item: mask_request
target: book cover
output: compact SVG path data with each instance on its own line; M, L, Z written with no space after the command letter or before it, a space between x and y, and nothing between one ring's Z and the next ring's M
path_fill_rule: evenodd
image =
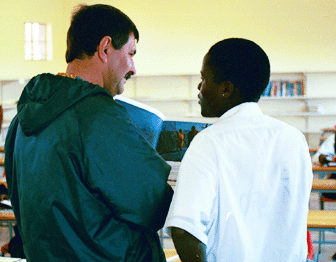
M200 119L172 118L170 119L166 119L163 123L161 131L159 135L158 143L156 147L157 152L167 161L181 161L185 152L189 146L193 139L198 133L206 128L212 124L214 120L199 118Z
M140 102L119 95L114 97L118 103L124 106L132 119L140 130L143 135L147 140L166 161L181 161L185 152L189 146L193 138L201 131L212 124L217 118L167 118L158 110Z
M132 120L134 121L141 132L151 145L156 148L158 141L158 135L161 131L162 125L165 117L160 111L147 105L120 95L114 97L117 102L125 107Z

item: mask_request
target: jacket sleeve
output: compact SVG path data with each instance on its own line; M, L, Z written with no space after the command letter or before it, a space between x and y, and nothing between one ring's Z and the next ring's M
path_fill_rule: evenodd
M82 120L81 136L83 141L85 170L88 170L84 176L90 188L97 194L97 198L101 199L112 211L119 218L156 231L163 226L168 211L172 196L172 189L167 183L170 170L170 166L159 156L155 150L140 133L135 125L128 115L123 107L114 102L102 100L96 108L91 108L89 116Z

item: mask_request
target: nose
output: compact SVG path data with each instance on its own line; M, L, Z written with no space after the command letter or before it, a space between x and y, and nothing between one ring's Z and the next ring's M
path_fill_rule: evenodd
M135 63L134 62L132 58L132 63L130 73L130 75L135 75L136 73Z
M201 85L202 83L201 81L198 85L197 89L200 90L201 89Z

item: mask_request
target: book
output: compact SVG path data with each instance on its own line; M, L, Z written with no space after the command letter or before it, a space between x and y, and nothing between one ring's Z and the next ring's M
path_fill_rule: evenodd
M283 81L281 84L282 88L282 96L287 96L287 81Z
M264 97L269 97L270 95L271 90L273 81L270 81L264 91L262 95Z
M287 96L293 96L294 94L293 90L294 90L293 82L288 82L287 85Z
M171 118L165 117L163 113L156 109L147 105L129 98L119 95L114 97L117 102L125 107L128 113L146 139L166 161L175 161L180 162L182 159L185 152L189 146L192 140L198 133L214 123L217 118Z

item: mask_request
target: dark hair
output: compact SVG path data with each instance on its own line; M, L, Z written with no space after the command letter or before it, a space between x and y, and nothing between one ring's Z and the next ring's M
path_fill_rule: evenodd
M270 76L270 65L269 60L265 52L261 48L260 46L249 40L237 38L230 38L221 41L212 46L208 52L207 57L207 65L211 68L214 75L214 81L218 83L226 81L231 81L236 88L238 88L242 102L257 102L268 84Z
M126 44L132 32L138 42L139 38L139 34L135 25L128 16L116 8L108 5L96 4L98 5L80 5L74 12L72 18L70 27L67 34L67 41L66 62L68 63L77 58L79 59L83 59L85 55L93 56L102 38L109 35L112 39L112 46L117 50L121 49L124 44Z

